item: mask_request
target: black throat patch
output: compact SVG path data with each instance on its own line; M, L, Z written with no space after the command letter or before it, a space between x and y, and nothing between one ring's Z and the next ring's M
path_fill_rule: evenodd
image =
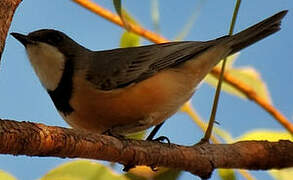
M47 90L54 104L58 111L62 112L65 116L68 115L74 111L74 110L69 103L70 99L72 95L73 89L73 79L72 81L73 73L73 62L69 59L68 58L65 62L64 69L61 79L56 89L52 91L51 90Z

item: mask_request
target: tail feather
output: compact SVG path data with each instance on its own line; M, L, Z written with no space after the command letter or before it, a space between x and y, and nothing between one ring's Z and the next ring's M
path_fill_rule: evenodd
M283 17L287 14L288 10L286 10L278 13L250 27L245 30L238 33L230 37L229 40L231 44L232 50L229 54L233 54L264 38L280 30L281 21Z

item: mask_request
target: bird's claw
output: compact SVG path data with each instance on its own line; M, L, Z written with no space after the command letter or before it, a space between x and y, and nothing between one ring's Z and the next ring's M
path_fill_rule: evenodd
M171 143L168 137L164 136L159 136L161 137L156 138L150 141L155 141L163 143L164 141L168 141L167 142L170 146Z

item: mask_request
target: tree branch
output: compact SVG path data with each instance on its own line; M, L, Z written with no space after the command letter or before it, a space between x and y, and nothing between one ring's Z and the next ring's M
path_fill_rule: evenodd
M0 38L0 62L3 50L5 45L5 41L7 36L7 33L9 29L14 13L18 5L21 1L22 0L0 0Z
M42 124L27 122L20 122L9 120L0 120L0 154L6 154L36 156L51 156L65 158L74 158L78 157L117 162L123 164L158 166L180 169L188 171L203 178L208 178L214 169L219 168L235 168L259 170L263 170L275 168L279 169L282 168L293 167L293 143L287 140L283 140L278 142L258 141L243 141L228 145L224 144L203 144L191 146L182 146L174 144L166 144L155 142L120 139L114 137L84 132L77 130L58 127L48 126Z

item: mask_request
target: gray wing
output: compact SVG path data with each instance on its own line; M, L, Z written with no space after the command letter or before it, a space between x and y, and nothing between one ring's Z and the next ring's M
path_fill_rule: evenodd
M232 36L225 36L211 41L203 42L175 42L138 47L131 48L117 49L106 51L96 52L88 70L87 78L100 89L109 90L126 86L132 83L135 83L143 80L153 75L157 72L170 67L174 67L179 64L197 56L207 49L220 43L224 43L230 46L231 50L230 55L266 37L280 30L281 19L286 15L287 11L282 11L266 19L251 27Z
M196 56L208 48L214 45L217 41L200 42L190 41L183 42L174 42L159 44L137 47L115 49L111 50L94 52L95 54L87 73L87 80L94 84L98 88L104 90L109 90L124 87L132 83L135 83L143 80L166 68L173 67L192 58L192 57Z

